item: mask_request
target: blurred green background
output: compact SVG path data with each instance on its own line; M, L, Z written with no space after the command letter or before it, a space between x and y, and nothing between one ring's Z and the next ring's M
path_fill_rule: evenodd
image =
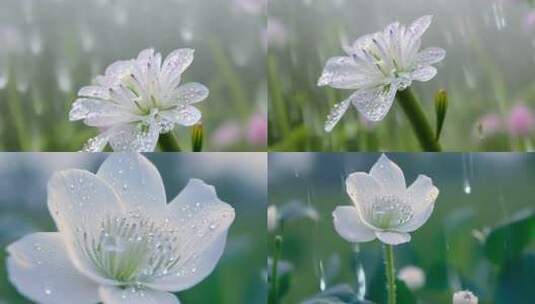
M266 258L266 230L265 226L267 157L264 153L222 153L178 154L162 153L146 155L159 170L164 182L169 202L180 192L190 178L201 178L207 183L215 186L220 199L232 205L236 211L236 218L230 229L224 254L213 273L200 283L189 290L179 293L178 296L182 303L253 303L264 304L266 297L265 279L262 273ZM39 231L57 231L46 205L46 185L49 178L55 171L71 168L86 169L94 173L105 158L106 154L64 153L0 153L0 252L0 303L7 304L30 303L9 283L5 266L5 246L27 234Z
M433 214L425 225L413 233L411 242L395 248L397 270L409 265L418 266L426 273L427 279L424 287L414 292L420 303L451 303L452 292L469 288L479 297L480 303L529 304L535 297L535 227L533 185L535 177L535 155L518 153L481 153L467 154L447 153L405 154L387 154L404 171L408 186L420 174L428 175L440 190ZM272 255L274 234L283 234L282 258L293 265L294 271L290 273L290 284L282 303L298 303L320 292L341 284L349 284L355 291L359 290L375 303L387 303L384 299L385 288L381 244L377 240L354 246L340 237L334 229L331 215L336 206L352 204L345 190L345 176L356 171L369 171L380 155L376 153L315 154L311 153L274 153L269 156L269 177L268 181L269 203L280 208L292 201L301 202L303 208L315 208L320 216L292 220L288 214L282 233L280 227L270 233L268 250ZM528 221L495 230L499 225L532 215ZM417 302L400 300L401 304ZM340 303L336 302L310 302L315 303Z
M0 151L79 151L86 140L98 133L98 129L85 126L82 122L69 122L68 113L79 89L83 86L91 84L95 76L104 73L106 67L115 61L133 58L142 50L151 47L165 56L175 49L188 47L196 49L194 64L183 74L183 82L196 81L204 84L210 88L210 97L199 105L203 115L206 142L204 151L248 151L265 150L267 133L267 105L265 71L265 1L233 0L210 1L157 0L145 1L113 0L2 0L0 5L0 110L3 114L0 120ZM181 127L174 129L184 149L189 151L190 139L189 129Z
M435 19L422 40L422 48L434 46L444 48L447 52L446 60L437 65L438 75L427 83L416 82L412 85L432 125L435 120L433 97L438 89L445 88L450 96L448 112L441 139L444 151L519 151L532 150L535 131L535 120L533 112L535 105L534 67L535 11L530 1L516 0L373 0L300 0L292 1L274 0L269 3L268 32L271 36L268 55L269 126L269 149L276 151L421 151L402 109L395 104L385 120L379 123L371 123L359 117L353 106L331 133L325 133L323 126L330 108L350 95L351 91L315 86L329 57L343 56L342 41L351 43L362 35L382 30L387 24L397 21L407 25L420 16L432 14Z

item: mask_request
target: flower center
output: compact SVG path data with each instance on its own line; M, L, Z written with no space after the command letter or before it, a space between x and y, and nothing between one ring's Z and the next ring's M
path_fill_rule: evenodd
M390 195L384 195L376 197L371 207L368 211L368 218L371 224L378 228L385 229L397 227L409 221L413 216L413 210L406 202L397 197Z
M138 214L130 214L126 216L108 217L101 221L99 227L95 233L83 232L80 247L82 251L95 267L98 272L105 277L127 285L144 283L155 278L178 272L177 265L181 258L178 254L178 230L165 223L164 225L158 224Z

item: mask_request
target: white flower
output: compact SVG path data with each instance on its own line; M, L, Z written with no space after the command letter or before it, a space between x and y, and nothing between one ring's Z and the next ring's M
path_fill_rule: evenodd
M440 191L432 184L432 180L427 176L419 175L415 182L407 189L404 176L402 170L383 154L371 169L370 173L360 172L353 173L346 178L347 191L355 206L339 206L333 213L335 229L346 240L352 242L366 242L378 238L381 242L392 245L396 245L409 242L411 238L409 232L415 231L427 221L433 210L435 201Z
M413 290L417 290L421 288L425 285L426 280L426 276L423 270L416 266L406 266L399 271L398 278L406 284L409 289Z
M388 25L383 31L363 36L354 42L352 46L344 47L348 56L340 57L334 57L329 59L318 82L319 86L327 85L335 88L357 90L349 98L334 106L327 118L325 129L329 133L348 109L350 104L354 105L365 118L372 121L381 121L390 110L397 91L405 89L411 85L412 81L430 81L438 71L431 65L444 60L446 52L442 49L432 47L419 51L423 34L431 24L432 16L425 16L416 20L408 28L397 22Z
M79 97L73 104L69 116L71 121L83 120L86 125L100 128L103 132L96 137L89 140L83 150L95 152L102 151L109 142L114 151L130 151L149 152L154 150L160 133L170 132L176 124L187 126L192 126L201 119L201 112L191 105L202 101L208 96L209 91L204 85L197 83L188 83L180 85L182 73L187 69L194 59L194 49L178 49L174 51L162 62L162 57L160 53L155 53L153 49L148 49L141 52L136 59L115 62L106 69L105 75L97 77L94 85L81 88L78 93Z
M30 234L8 246L7 268L10 280L20 292L35 302L59 304L66 303L155 303L176 304L180 301L171 293L188 289L201 281L213 271L224 250L227 232L235 216L233 208L219 199L214 188L197 179L192 179L177 197L168 205L161 176L155 167L140 154L120 154L111 155L95 174L82 170L69 170L56 173L50 180L48 186L48 207L59 231Z
M478 299L471 291L465 290L467 291L459 291L454 293L453 298L453 304L478 304Z

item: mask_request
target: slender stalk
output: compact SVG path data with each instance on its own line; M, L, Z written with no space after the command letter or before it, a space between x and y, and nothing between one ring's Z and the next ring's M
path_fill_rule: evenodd
M158 141L158 145L161 151L164 152L180 152L181 150L180 145L179 147L178 141L173 132L169 132L164 134L160 134L159 140Z
M439 143L436 139L435 134L422 109L416 97L410 88L408 88L402 91L398 91L396 96L398 101L409 120L423 150L427 152L441 152L441 147Z
M272 263L271 276L271 283L270 287L271 287L269 294L268 303L271 304L275 304L279 303L279 294L278 262L279 262L282 250L282 236L276 235L274 242L274 250Z
M387 284L387 292L388 304L396 304L396 294L395 271L393 247L393 246L384 244L384 251L385 269Z

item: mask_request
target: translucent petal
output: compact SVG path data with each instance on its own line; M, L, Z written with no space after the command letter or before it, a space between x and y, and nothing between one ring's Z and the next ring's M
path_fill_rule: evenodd
M143 214L147 215L152 218L161 218L167 203L164 185L161 177L155 166L147 159L143 155L136 153L114 153L106 159L98 170L97 175L107 182L113 187L126 208L130 210L141 210Z
M163 64L162 69L162 74L169 76L175 74L181 74L190 66L194 59L194 49L177 49L167 56Z
M235 213L232 207L218 198L214 187L206 184L202 180L192 179L174 200L167 207L168 221L175 224L183 238L177 242L183 244L180 255L182 260L178 266L180 270L178 274L173 274L155 281L150 286L156 289L177 291L186 289L198 283L212 272L224 250L227 231L234 219Z
M331 132L332 130L340 120L343 116L349 107L351 101L350 99L346 99L346 100L334 105L327 117L327 119L325 123L324 130L327 132Z
M393 245L398 245L409 242L411 238L410 234L406 233L395 232L385 231L377 231L376 234L377 238L382 242L386 244Z
M353 202L357 207L361 211L368 208L372 205L374 200L377 195L382 193L383 189L377 180L370 175L364 172L357 172L353 173L346 178L346 190Z
M445 58L447 52L443 49L435 47L431 47L423 50L416 54L415 62L416 66L422 66L429 65L437 63L441 61Z
M19 292L35 302L47 304L68 304L73 303L90 304L99 302L98 285L76 269L70 260L60 233L35 233L26 236L8 246L7 270L9 279Z
M410 221L403 225L395 229L396 230L402 232L412 232L418 229L424 224L425 224L430 217L434 209L434 204L431 204L428 206L413 217Z
M139 116L133 114L127 109L112 102L95 99L79 98L73 103L72 108L69 114L69 120L74 121L84 119L84 123L90 126L101 127L108 127L116 124L129 122L139 120Z
M321 76L317 84L321 86L327 85L335 88L344 89L356 89L376 83L376 78L368 76L360 71L358 66L351 57L334 57L329 59L324 68Z
M209 91L207 87L199 83L189 83L182 85L176 90L175 95L177 97L176 104L183 106L192 104L200 102L207 98L209 94Z
M154 123L147 125L140 123L136 124L129 124L114 128L113 133L109 135L109 142L115 152L152 152L155 148L159 137L160 131L159 127Z
M426 66L412 72L410 77L414 80L425 82L431 80L437 73L437 69L431 66Z
M183 126L191 126L195 124L200 121L202 117L202 113L196 108L192 106L188 106L183 108L166 111L161 113L163 117Z
M419 213L428 208L428 206L433 204L437 198L439 194L439 189L434 186L432 182L431 178L424 175L419 175L417 179L413 183L407 190L407 197L409 202L415 213Z
M95 272L93 264L78 250L82 250L76 241L80 241L80 234L84 231L96 231L100 228L98 219L124 213L124 209L120 202L119 198L111 186L99 177L87 171L72 169L55 173L50 180L48 184L48 208L55 222L58 229L65 238L65 245L73 262L77 269L95 280L102 281L107 281Z
M432 15L427 15L422 17L421 17L416 20L409 26L409 30L413 35L416 38L420 38L425 32L429 27L432 21L433 17Z
M383 119L389 111L393 103L397 89L395 85L388 85L386 86L381 86L373 88L368 88L359 90L350 97L353 104L365 118L371 121L379 121Z
M373 166L370 171L370 175L383 186L385 193L392 194L396 196L404 194L406 189L406 185L405 178L403 172L399 166L393 162L383 153L378 160Z
M133 64L133 60L129 60L125 61L118 61L112 64L107 68L104 77L97 77L97 83L101 86L108 88L117 86L126 76L132 74Z
M376 238L374 231L366 224L362 222L359 212L355 207L349 206L338 206L333 213L335 229L339 235L345 239L350 242L365 242L370 241Z
M100 86L85 86L80 89L78 93L79 96L84 97L95 99L99 99L106 100L110 98L109 90Z
M109 286L101 286L99 289L100 296L104 304L174 304L178 304L180 303L177 297L171 293L163 291L160 291L142 288L130 287L126 288Z

